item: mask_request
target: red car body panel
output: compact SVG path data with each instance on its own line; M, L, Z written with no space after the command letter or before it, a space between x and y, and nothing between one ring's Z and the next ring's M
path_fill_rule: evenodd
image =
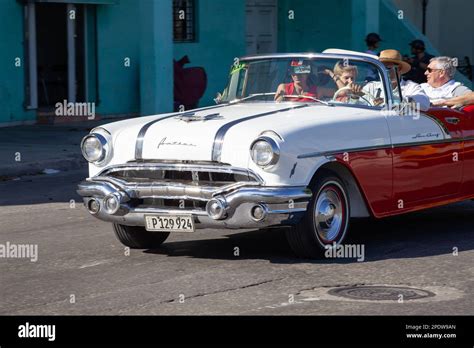
M446 129L451 138L427 144L401 145L382 149L350 152L349 156L342 154L335 156L338 162L348 168L356 179L370 211L374 217L378 218L420 210L464 200L474 197L474 106L468 106L461 111L445 108L432 108L426 113ZM454 124L452 118L458 118L458 122ZM446 120L450 118L451 123Z
M464 150L463 177L463 181L461 189L462 193L466 195L470 195L474 196L474 105L471 105L464 108L463 111L462 125L464 141Z

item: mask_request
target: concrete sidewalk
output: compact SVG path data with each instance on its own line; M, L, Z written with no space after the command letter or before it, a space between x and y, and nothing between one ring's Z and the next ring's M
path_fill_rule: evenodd
M90 130L100 125L116 121L116 119L106 119L104 120L65 124L20 126L12 127L0 128L0 179L16 177L24 175L39 174L48 169L64 171L71 169L87 168L87 162L82 156L80 149L80 143L82 138L89 133Z

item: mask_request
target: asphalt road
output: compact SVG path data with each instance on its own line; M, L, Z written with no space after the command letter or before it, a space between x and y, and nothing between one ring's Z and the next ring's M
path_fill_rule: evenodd
M13 181L0 181L0 244L38 244L38 260L10 258L0 258L0 315L111 314L192 314L273 315L286 314L309 315L388 315L435 315L474 315L474 201L379 221L364 220L354 222L351 243L364 245L365 258L362 263L354 259L304 260L295 258L286 243L284 234L280 230L250 231L201 230L193 234L173 234L158 250L132 250L129 255L113 234L111 225L89 216L75 192L75 185L86 176L86 171L78 170L63 173L26 177ZM368 297L364 300L347 299L328 294L330 290L353 286L359 287L375 285L415 288L431 292L432 296L416 300L404 299L379 301Z

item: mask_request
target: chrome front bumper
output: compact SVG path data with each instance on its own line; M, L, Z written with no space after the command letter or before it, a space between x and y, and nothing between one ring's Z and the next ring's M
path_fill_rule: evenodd
M134 226L145 226L145 215L161 214L176 215L192 215L196 228L216 228L245 229L292 225L298 222L305 213L312 194L310 190L305 187L268 187L259 182L237 182L223 186L215 187L208 185L200 186L196 185L155 181L146 183L132 183L109 176L97 176L81 182L78 187L77 193L84 198L84 203L94 217L105 221ZM115 197L119 203L118 209L112 213L106 211L104 204L104 198L108 199L111 195ZM210 204L217 201L225 211L218 219L209 212ZM184 206L177 204L164 206L159 204L144 205L144 201L165 202L191 202L191 206ZM264 213L263 218L257 219L252 215L253 209L258 205ZM95 207L99 211L92 211L91 206Z

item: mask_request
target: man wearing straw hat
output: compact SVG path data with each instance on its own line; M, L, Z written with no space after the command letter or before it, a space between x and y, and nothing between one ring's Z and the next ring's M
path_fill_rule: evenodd
M379 60L383 63L389 72L392 90L395 98L399 97L397 75L397 71L400 78L404 74L411 70L410 64L402 60L402 57L399 51L392 49L388 49L381 51ZM420 85L412 81L408 81L400 80L400 84L402 95L404 100L419 105L420 110L424 111L430 108L430 101L428 97L424 92ZM364 86L363 91L368 96L368 100L372 102L375 105L383 105L385 102L385 97L382 81L373 81Z

